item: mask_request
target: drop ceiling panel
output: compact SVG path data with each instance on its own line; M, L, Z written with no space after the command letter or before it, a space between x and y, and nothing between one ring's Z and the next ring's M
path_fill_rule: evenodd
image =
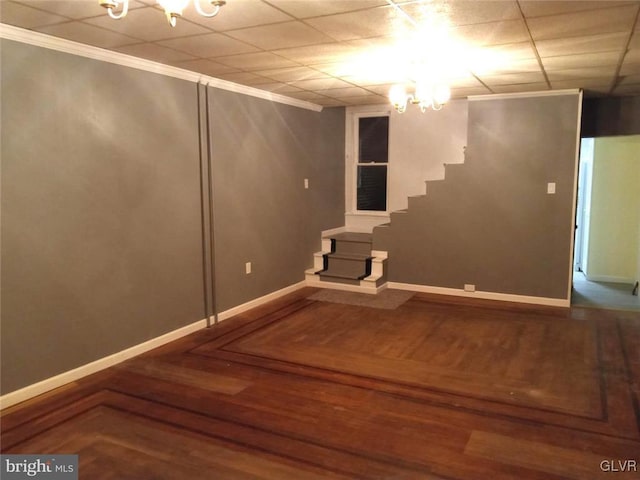
M151 43L142 43L118 48L117 51L129 55L164 63L172 63L194 59L194 57L188 54L158 45Z
M290 21L294 19L291 16L261 1L249 0L229 0L227 4L221 9L219 14L212 18L203 17L198 14L194 7L191 6L186 9L184 17L190 21L200 24L216 31L225 31L262 25ZM202 1L204 11L212 11L212 8L207 6L205 1Z
M619 7L593 10L535 18L528 18L527 23L534 40L540 40L591 35L603 33L627 32L633 27L638 8L636 4Z
M629 32L619 32L610 34L602 34L547 40L536 41L535 44L539 53L542 57L546 57L566 55L572 55L608 51L622 51L624 48L629 37Z
M205 59L196 59L196 60L173 62L171 63L177 67L215 77L219 76L220 74L231 73L238 73L240 70Z
M176 49L198 57L207 58L253 52L259 50L255 47L231 38L223 34L212 33L204 35L193 36L162 41L159 42L161 45Z
M386 0L332 0L312 1L290 0L268 0L269 3L297 18L303 19L305 18L329 15L354 11L364 10L371 7L387 5Z
M520 13L516 1L497 1L485 0L481 1L473 0L464 0L455 2L416 2L401 6L403 9L419 22L429 22L435 17L445 18L453 25L466 25L492 22L508 20L520 19Z
M308 90L319 91L324 94L325 90L337 88L344 88L351 87L354 85L339 79L330 77L328 78L313 79L294 81L296 82L290 82L295 86L304 89Z
M404 32L411 24L403 17L399 15L395 9L389 6L385 6L366 10L337 15L307 19L306 23L336 40L343 41L386 35L398 34Z
M614 66L618 65L621 55L619 51L613 51L611 52L605 52L549 57L542 57L542 62L544 67L547 71L579 68L596 67L604 65L610 66Z
M3 22L60 37L121 52L275 92L295 95L325 105L347 105L383 101L392 83L402 81L412 74L408 64L421 54L405 55L414 47L407 41L416 37L412 22L385 0L229 0L216 17L208 19L197 15L193 6L189 5L174 29L170 27L155 0L133 0L128 17L117 21L110 19L97 0L0 0L0 16ZM444 58L456 60L457 73L450 81L454 97L490 93L547 89L546 74L553 88L587 88L590 93L607 94L615 84L614 94L640 92L640 25L636 21L640 1L397 0L397 7L412 17L416 25L428 25L431 12L446 17L451 25L451 33L473 50L470 57L458 62L456 54L446 54ZM417 52L431 49L423 38L417 45ZM483 86L468 70L473 70L490 88ZM443 51L441 42L432 51ZM404 58L407 65L397 61Z
M210 33L210 30L190 22L184 19L179 20L174 28L169 27L166 17L163 11L152 7L147 7L130 11L125 18L115 21L106 15L102 15L96 18L86 19L86 23L100 27L104 29L113 31L146 41L155 41ZM162 28L164 26L169 28Z
M69 18L50 13L23 5L5 1L0 3L0 20L4 23L25 28L30 28L43 26L70 21Z
M106 14L106 10L100 6L98 1L88 0L28 0L18 2L44 11L50 12L73 19L84 19L92 17L101 16ZM139 8L146 7L145 3L133 0L129 5L129 11Z
M507 20L509 21L493 22L455 27L452 30L453 35L465 42L479 46L485 46L517 43L530 41L524 23L520 20Z
M53 25L34 29L40 32L74 41L83 43L103 48L115 48L130 44L139 43L138 39L127 36L84 23L74 21L74 22Z
M294 67L292 68L283 68L263 70L256 71L256 73L267 78L281 82L285 82L288 83L303 80L323 78L329 78L329 75L311 68L305 67Z
M526 17L533 17L554 15L567 13L571 13L588 10L593 10L601 8L610 8L632 4L635 2L629 1L620 1L606 0L602 1L590 0L566 0L562 1L554 0L519 0L519 3Z
M228 35L232 37L250 44L258 45L264 50L283 49L332 42L333 39L319 32L299 21L293 21L278 24L255 27L228 32Z
M272 68L296 67L297 63L280 56L267 52L259 52L255 53L243 54L217 58L217 61L222 64L236 68L247 70L258 70Z

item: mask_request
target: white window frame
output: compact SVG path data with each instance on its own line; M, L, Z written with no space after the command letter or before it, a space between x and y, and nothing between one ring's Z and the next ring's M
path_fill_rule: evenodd
M348 214L354 215L381 216L389 216L390 184L390 157L388 154L387 163L381 164L366 163L362 164L358 162L359 157L358 153L359 143L359 122L360 118L376 117L389 117L389 131L391 128L391 114L390 110L379 106L372 107L347 107L345 158L345 198L347 202L346 209ZM387 166L386 211L372 210L357 210L357 171L359 165L368 166Z

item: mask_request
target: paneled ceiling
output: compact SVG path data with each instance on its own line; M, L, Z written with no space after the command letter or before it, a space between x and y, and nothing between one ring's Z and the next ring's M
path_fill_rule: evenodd
M215 18L200 17L191 4L173 29L154 0L132 0L128 16L119 20L110 19L97 0L0 0L0 18L3 23L147 59L326 106L385 103L390 86L420 73L446 76L454 98L485 94L583 88L587 95L640 95L640 1L572 1L512 0L496 1L422 0L418 1L384 0L229 0Z

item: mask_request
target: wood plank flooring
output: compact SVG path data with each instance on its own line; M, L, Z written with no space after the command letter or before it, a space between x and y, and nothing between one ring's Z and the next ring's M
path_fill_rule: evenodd
M387 479L559 479L640 478L640 471L603 472L601 461L635 460L640 466L640 313L591 309L556 309L417 294L395 311L309 300L315 289L304 289L31 401L2 411L2 453L78 453L82 479L327 479L358 478Z

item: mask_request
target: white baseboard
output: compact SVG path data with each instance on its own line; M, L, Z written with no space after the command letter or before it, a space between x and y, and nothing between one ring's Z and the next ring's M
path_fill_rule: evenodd
M256 307L305 287L307 282L302 281L297 283L253 300L237 306L218 314L218 320L221 321L227 319Z
M207 320L203 319L108 356L17 390L0 396L0 409L4 409L95 373L178 339L203 328L207 327ZM256 307L304 287L307 284L303 281L298 283L235 307L218 314L218 321L227 319L233 316Z
M541 305L559 307L570 307L570 299L561 299L542 297L528 296L502 293L481 291L469 292L459 289L421 285L392 282L388 282L388 288L412 291L424 293L430 293L482 299Z
M321 281L318 275L315 275L312 269L306 271L306 286L320 288L339 290L357 293L362 293L375 295L386 289L388 285L385 283L376 287L374 282L367 282L372 284L372 286L362 285L363 281L358 285L328 282Z

